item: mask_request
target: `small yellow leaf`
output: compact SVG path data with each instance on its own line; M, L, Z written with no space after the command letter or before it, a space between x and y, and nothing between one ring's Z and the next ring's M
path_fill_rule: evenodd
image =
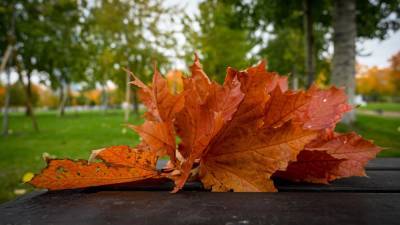
M25 183L29 182L30 181L31 181L34 176L35 175L31 172L28 172L24 174L22 178L22 181Z

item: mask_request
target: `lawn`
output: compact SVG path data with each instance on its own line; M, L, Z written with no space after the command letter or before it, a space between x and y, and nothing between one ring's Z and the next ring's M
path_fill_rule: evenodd
M57 157L88 158L90 150L97 149L107 146L114 145L136 145L139 141L138 135L128 129L124 129L123 115L122 111L112 111L105 115L100 112L86 112L78 114L69 114L63 118L57 117L55 113L42 113L38 115L38 122L40 126L40 133L34 133L31 127L30 120L26 117L22 115L12 115L10 123L11 135L7 137L0 137L0 203L13 198L16 196L15 192L26 190L29 191L33 189L29 186L21 183L21 177L27 172L39 172L41 168L45 165L41 157L43 152L46 152ZM355 130L368 139L374 139L377 144L388 148L379 155L382 156L395 156L400 157L400 118L386 118L375 116L359 115L357 123L351 128L342 125L338 126L338 130L345 131L351 129ZM139 116L131 117L131 123L136 124L140 123L142 120Z
M98 149L106 146L115 145L135 145L139 142L139 138L134 132L129 129L124 129L123 115L122 111L113 111L106 114L95 112L87 112L78 114L71 114L61 118L54 113L47 113L39 114L37 117L40 128L40 133L34 133L32 130L30 120L26 117L22 115L12 115L10 122L10 129L13 133L7 137L0 137L0 202L11 199L15 196L15 189L30 189L29 185L21 184L21 178L27 171L38 172L45 165L42 159L42 153L45 152L58 157L70 157L75 159L82 158L88 158L90 150ZM140 116L131 117L131 123L136 124L141 122Z
M363 110L381 110L391 112L400 112L400 104L398 103L389 103L381 102L377 102L375 103L369 103L365 106L361 106L360 109Z
M366 115L362 115L358 114L356 123L350 127L339 124L336 131L344 132L353 130L355 131L367 139L372 139L378 145L386 149L379 154L380 157L400 157L400 117L386 117Z

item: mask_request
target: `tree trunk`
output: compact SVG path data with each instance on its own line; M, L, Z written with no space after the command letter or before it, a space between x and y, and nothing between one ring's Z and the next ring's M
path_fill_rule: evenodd
M292 90L298 90L299 86L298 88L298 76L297 71L295 67L292 68L291 84Z
M32 105L32 90L31 85L32 87L31 82L31 72L30 72L28 73L27 74L27 80L26 91L26 95L27 101L31 102ZM31 116L32 112L32 108L27 106L29 105L27 103L25 111L26 116Z
M24 83L22 73L22 69L19 67L21 66L17 64L17 70L19 78L19 82L21 83L24 88L25 92L26 100L25 99L26 108L29 108L30 113L31 112L29 116L31 118L32 124L34 131L39 132L39 129L38 124L36 118L34 114L33 107L31 100L29 97L27 92L28 90L25 84ZM32 72L28 72L26 73L30 73Z
M138 90L134 89L133 94L133 101L134 105L133 103L134 109L134 113L137 115L139 115L139 103L137 97L137 91Z
M312 0L303 0L303 14L304 12L303 18L304 30L305 52L305 71L307 78L307 87L310 87L314 81L315 77L315 60L314 39L313 28L312 5Z
M9 110L10 96L10 81L11 71L9 66L6 73L6 79L5 96L3 116L2 131L2 135L4 136L8 135L9 119L8 114ZM0 67L0 75L4 71L7 64L10 58L11 52L12 54L12 50L13 46L9 45L2 59L2 63ZM13 63L9 63L10 66Z
M130 97L130 77L129 73L126 73L126 91L125 102L124 107L125 105L125 111L124 120L126 124L129 120L130 108L131 104Z
M64 85L62 81L60 83L60 90L59 103L60 101L59 106L59 116L62 117L65 115L65 107L67 99L65 92Z
M334 47L334 51L332 63L332 74L331 83L339 87L345 87L346 92L350 104L354 104L355 90L355 65L356 43L356 0L334 0L333 19L334 34L333 39ZM343 123L349 124L355 121L355 112L354 111L347 113L343 119Z
M109 98L107 91L107 84L108 76L105 72L104 76L104 80L102 84L102 104L103 112L106 113L108 109L108 96Z

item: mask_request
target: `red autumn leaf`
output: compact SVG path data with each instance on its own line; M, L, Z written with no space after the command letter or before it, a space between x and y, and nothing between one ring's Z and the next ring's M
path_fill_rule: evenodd
M270 178L273 173L278 170L284 170L290 161L295 160L298 153L303 149L305 145L316 137L316 132L310 131L306 131L289 123L275 130L271 129L255 130L239 130L233 134L230 134L230 139L223 140L214 144L202 159L200 166L200 176L203 183L206 188L212 188L213 191L227 191L231 190L238 191L275 191L273 183Z
M172 121L165 122L145 121L143 125L137 126L129 125L129 127L136 131L142 138L143 142L147 144L152 151L157 152L159 156L163 155L168 154L173 161L175 158L175 150L176 146L175 139L175 134Z
M299 114L304 114L307 109L311 99L310 95L303 91L297 91L299 92L292 91L288 91L284 92L280 87L276 87L272 93L271 98L267 103L265 108L264 119L264 126L268 127L277 128L281 126L288 121L298 117Z
M265 69L265 61L242 72L229 68L223 85L211 82L205 73L196 54L194 63L191 67L191 76L182 78L184 89L182 93L175 95L169 92L167 82L156 69L151 86L146 85L136 78L132 83L140 87L140 98L148 110L145 116L146 120L141 126L130 126L142 136L142 141L134 150L127 147L115 147L93 152L92 157L103 161L91 163L86 161L50 160L48 166L30 182L34 185L54 190L114 184L134 184L151 179L161 182L172 178L176 185L173 192L179 191L188 179L199 179L207 189L214 191L276 191L271 177L275 176L289 180L325 183L338 178L365 175L364 165L380 151L379 147L353 133L341 135L332 133L334 128L345 112L351 110L351 106L347 104L347 98L343 90L334 87L324 90L312 86L308 91L288 91L287 79ZM169 156L170 160L165 169L158 173L155 167L158 156ZM182 142L176 147L176 133Z
M40 174L37 175L29 182L36 187L52 190L68 189L124 183L143 180L151 178L158 178L160 177L156 169L156 155L148 151L137 149L132 149L126 146L115 146L106 149L100 152L96 152L97 158L102 159L102 162L96 162L90 163L84 160L75 161L67 159L55 159L49 160L48 165Z
M344 114L345 113L351 110L351 106L347 104L347 98L343 90L332 87L326 90L322 90L313 85L308 91L288 91L284 92L280 87L276 87L271 95L271 99L267 104L265 108L264 122L264 126L278 127L290 120L302 125L305 129L319 130L328 128L331 129L339 122Z
M312 131L306 131L301 128L290 123L287 123L279 129L273 129L270 127L261 127L263 121L265 106L270 98L270 91L281 85L284 80L274 73L269 73L265 71L265 64L262 63L245 71L238 72L233 70L228 70L228 79L232 79L232 77L238 77L242 85L242 90L246 95L232 119L221 131L218 135L208 147L200 162L200 177L205 187L210 188L214 191L226 191L230 190L239 191L275 191L272 180L269 179L276 170L285 169L290 160L294 160L299 152L308 143L316 137L317 133Z
M325 137L325 139L319 139L306 146L305 150L300 153L297 159L297 161L290 164L286 171L279 171L275 176L282 178L295 181L305 181L315 183L327 183L335 179L353 176L366 176L364 168L368 161L374 158L381 149L371 142L364 139L360 136L354 133L350 133L348 134L338 134L332 137Z
M140 88L139 95L141 101L145 104L148 111L145 116L148 120L161 122L162 121L168 121L172 119L176 113L182 109L184 105L184 101L183 94L174 95L169 91L166 79L162 77L155 67L154 69L154 73L151 87L147 86L131 73L135 80L130 82Z
M184 93L173 95L168 88L167 82L154 67L154 72L152 86L148 87L138 79L131 73L135 79L132 83L139 87L140 89L139 97L146 106L149 111L145 113L147 120L143 125L137 126L129 126L132 128L142 137L144 142L149 145L150 149L158 153L158 155L163 155L168 154L172 161L175 162L175 150L176 146L175 137L175 133L173 127L173 123L176 113L182 109L184 105Z
M329 128L330 129L334 128L341 119L344 114L349 111L353 108L347 102L347 97L343 89L339 89L335 87L332 87L326 90L322 90L313 85L307 92L311 97L307 109L302 115L297 117L296 120L301 122L305 128L310 129L316 130Z
M190 174L194 161L200 158L213 138L218 134L223 125L230 121L238 106L243 99L244 95L240 89L240 84L237 79L233 79L222 86L210 82L202 69L197 57L196 56L195 63L191 66L192 76L184 80L184 88L187 93L185 97L185 107L181 112L177 114L176 123L178 134L182 140L179 149L185 160L182 164L180 176L176 178L176 191L183 187Z
M324 151L313 151L303 150L297 157L297 161L289 164L288 168L284 171L277 171L273 176L289 180L298 182L323 183L327 183L332 179L330 171L334 170L339 166L343 159L337 159L332 156Z

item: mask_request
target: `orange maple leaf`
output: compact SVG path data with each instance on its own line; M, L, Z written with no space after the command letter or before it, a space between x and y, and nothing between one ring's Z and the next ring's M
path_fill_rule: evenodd
M144 114L147 120L143 125L137 126L129 126L134 130L142 137L144 142L150 147L150 149L158 153L158 155L163 155L168 154L173 163L175 160L176 147L175 134L173 127L173 122L175 118L175 114L180 111L181 111L184 106L184 97L185 93L174 95L169 91L167 82L161 75L154 65L154 72L152 86L149 87L143 83L131 73L131 75L135 78L132 83L140 88L139 97L146 106L149 111Z
M102 162L62 160L50 160L47 168L33 178L30 184L52 190L127 183L132 184L150 179L162 182L171 179L176 183L173 192L179 191L188 179L199 179L207 189L214 191L276 191L271 177L278 177L291 180L324 183L343 177L365 175L364 165L380 151L379 147L355 134L335 134L333 130L344 114L352 109L343 90L334 87L324 90L314 86L304 91L296 91L288 90L287 78L280 76L276 73L266 71L264 62L240 72L228 67L223 85L210 81L199 62L199 58L196 54L190 77L182 77L184 91L175 95L170 92L166 81L155 68L151 86L146 85L135 77L132 83L139 87L140 98L148 110L145 114L146 121L141 125L132 127L142 138L142 142L134 149L124 146L118 146L92 152L91 159L100 159ZM168 155L170 159L165 169L159 172L155 169L158 157ZM176 135L180 137L181 143L176 147Z
M294 181L303 181L315 183L327 183L336 179L353 176L365 176L365 166L369 160L375 158L377 153L378 153L382 150L370 141L364 139L360 136L354 133L350 133L348 134L336 134L332 136L330 135L316 140L307 145L304 151L301 151L297 158L297 162L292 162L285 171L279 171L274 176Z
M230 121L238 106L243 99L244 95L241 91L241 86L237 79L233 79L225 82L223 86L210 82L202 69L197 56L196 55L195 62L191 68L192 76L184 80L184 88L187 93L185 97L185 106L183 110L177 114L176 121L177 132L182 141L179 147L179 151L185 159L181 167L181 175L175 178L176 186L174 191L178 191L184 184L189 177L194 162L200 158L213 138L215 137L223 126Z
M286 80L273 73L265 71L265 65L262 61L259 65L240 72L230 69L227 76L229 80L236 76L240 80L245 97L239 106L231 121L226 125L208 147L200 162L200 178L206 188L210 188L214 191L274 191L276 190L270 177L276 170L285 169L290 161L295 159L298 153L308 143L316 137L318 133L311 131L307 131L289 122L277 129L262 125L264 116L265 107L270 98L271 91L277 88L282 89L286 89Z
M160 177L156 169L157 156L152 152L140 149L132 149L127 146L114 146L100 151L95 152L94 157L102 160L102 162L96 162L90 163L85 160L74 161L67 159L53 159L49 160L48 165L41 173L35 176L29 183L39 188L46 188L50 190L70 189L105 185L130 182Z

